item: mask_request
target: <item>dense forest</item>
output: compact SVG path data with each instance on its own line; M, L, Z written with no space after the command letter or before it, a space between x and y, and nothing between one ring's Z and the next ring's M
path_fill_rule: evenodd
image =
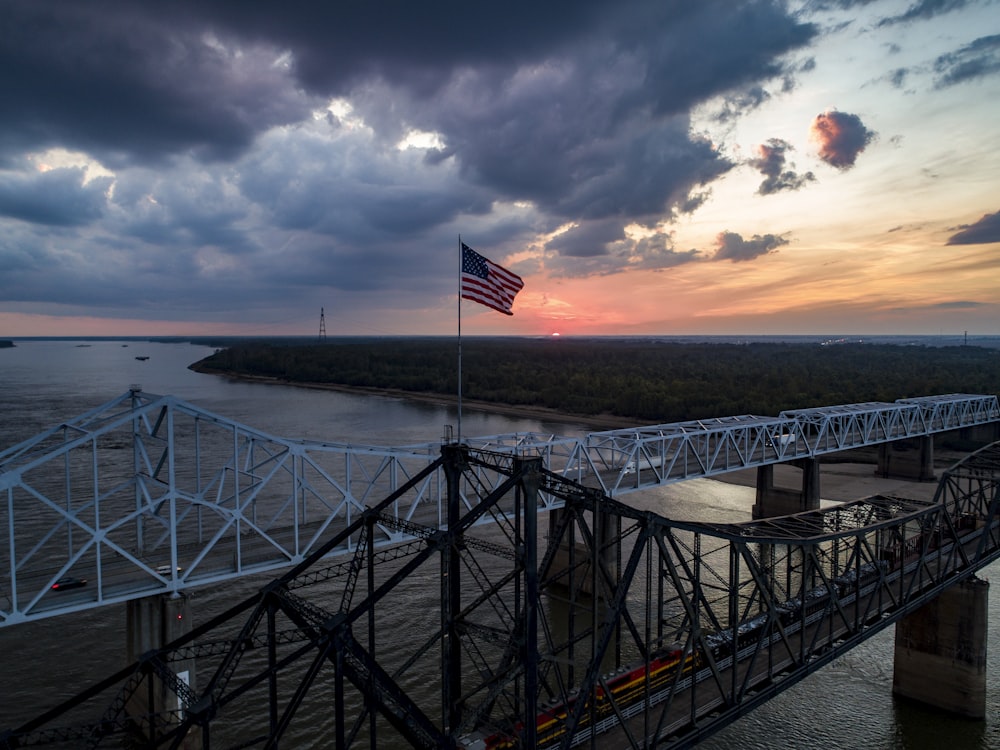
M776 415L782 410L952 393L996 395L1000 390L1000 350L966 346L944 347L859 344L834 345L766 343L730 344L687 344L625 339L578 339L467 338L462 340L463 397L495 403L551 408L570 415L612 415L653 423L745 414ZM455 339L403 338L338 340L323 343L286 345L262 343L238 344L225 348L191 367L203 372L272 378L293 383L315 383L452 395L457 392L457 345Z

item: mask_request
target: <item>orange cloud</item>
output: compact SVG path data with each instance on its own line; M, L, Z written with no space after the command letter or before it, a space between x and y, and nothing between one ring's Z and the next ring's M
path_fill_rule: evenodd
M859 154L874 140L876 133L867 129L857 115L829 110L816 116L811 127L811 138L819 147L819 157L828 164L842 170L853 167Z

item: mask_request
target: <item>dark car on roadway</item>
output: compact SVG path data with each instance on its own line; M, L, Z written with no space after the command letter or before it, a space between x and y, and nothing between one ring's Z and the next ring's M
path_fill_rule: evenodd
M73 589L82 587L87 584L87 580L73 577L64 577L55 582L51 587L51 590L58 591Z

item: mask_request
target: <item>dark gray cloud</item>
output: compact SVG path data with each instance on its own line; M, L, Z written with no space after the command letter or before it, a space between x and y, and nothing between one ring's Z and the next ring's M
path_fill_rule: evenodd
M634 267L669 267L696 257L694 251L675 253L666 234L638 242L625 238L624 227L635 222L648 225L693 211L705 200L711 184L735 165L716 145L691 130L690 109L715 97L729 97L731 118L766 101L768 81L790 81L787 53L806 48L819 32L776 0L639 0L625 4L595 0L418 6L404 1L276 7L261 0L176 0L167 6L112 0L68 4L54 0L7 0L0 13L0 214L28 225L20 242L45 259L64 246L46 227L87 229L73 240L76 252L49 270L48 280L6 289L4 299L47 299L45 287L67 302L148 307L180 281L178 297L235 307L239 295L261 305L321 280L337 289L388 289L420 277L424 291L445 290L446 242L459 225L498 252L571 221L579 226L556 243L556 265L575 275L614 273ZM25 155L49 149L78 154L70 163L95 160L114 173L87 181L82 166L37 172L26 166ZM402 150L397 143L412 130L438 134L438 147ZM335 98L349 99L354 111L336 115L323 109ZM28 274L35 266L18 253L18 266Z
M0 174L0 215L31 223L56 226L78 226L88 224L100 218L104 213L107 202L107 192L112 182L111 178L102 177L86 182L86 171L81 168L59 168L40 172Z
M931 305L929 307L945 310L960 309L974 309L986 307L990 305L979 301L967 300L957 300L955 301L944 302Z
M798 174L792 169L785 169L787 160L786 155L788 151L793 150L789 143L781 139L770 139L767 143L758 146L758 157L747 162L753 167L761 172L765 177L757 192L762 195L766 195L789 190L796 190L816 179L812 172Z
M168 7L111 0L69 5L43 0L13 0L4 5L0 36L0 90L6 103L0 115L0 150L59 146L86 151L113 167L129 163L157 163L189 154L200 160L232 159L247 152L257 137L273 127L298 123L330 97L350 95L378 137L392 143L412 126L445 134L449 154L469 180L516 200L533 200L566 216L656 214L698 182L712 180L731 166L704 142L688 135L687 110L697 102L739 87L762 96L759 80L783 73L782 54L807 44L817 32L774 1L744 3L645 0L621 6L604 2L507 3L501 6L464 3L431 8L400 2L276 8L266 2L174 2Z
M1000 35L981 37L953 52L940 56L935 60L934 69L938 76L937 85L943 87L954 85L967 81L993 75L1000 73Z
M560 233L546 244L546 254L545 267L553 277L576 278L613 274L633 267L636 259L632 252L633 242L627 238L620 221L607 219L584 221Z
M660 114L681 112L704 97L782 70L777 56L808 42L816 31L794 19L778 2L755 2L731 8L720 0L701 2L634 2L623 8L597 0L556 0L543 6L519 0L503 4L450 3L428 7L398 0L382 3L314 4L280 7L264 1L177 0L167 5L110 0L68 4L51 0L7 0L0 11L0 90L5 102L0 119L0 133L6 146L38 147L56 143L101 154L103 159L153 160L180 153L197 153L203 158L231 158L245 150L257 134L270 127L299 121L323 98L349 94L368 81L381 81L418 99L433 99L461 71L474 71L484 94L495 93L520 68L581 60L581 50L594 49L599 52L573 72L577 86L596 83L586 66L616 60L620 73L638 73L644 85L629 87L609 105L625 116L640 110ZM696 74L676 76L679 64ZM439 126L451 113L439 111Z
M763 235L755 235L747 240L738 233L723 231L716 238L716 251L713 256L713 260L729 260L734 262L749 261L761 256L775 252L777 248L788 244L789 240L778 235L769 234Z
M925 21L944 14L963 9L970 4L968 0L919 0L902 13L882 20L879 25L887 25L920 21Z
M888 73L888 79L891 85L895 88L903 88L903 87L910 72L907 68L898 68Z
M1000 211L990 214L986 214L974 224L958 227L959 231L952 235L947 241L946 245L983 244L1000 242Z
M859 155L876 138L876 133L867 129L857 115L831 110L816 116L811 127L812 136L819 148L819 158L832 166L842 170L847 170L854 166Z
M859 7L864 7L880 0L808 0L806 6L812 10L819 10L824 11L835 10L848 10Z
M253 209L228 183L223 174L197 169L192 166L185 170L183 180L164 179L155 172L146 170L129 172L117 180L112 204L116 211L114 229L124 235L158 246L171 246L193 249L205 247L221 248L227 253L242 255L255 247L251 235L243 230Z
M242 38L267 38L280 48L295 50L295 74L305 88L318 93L346 92L364 80L379 79L428 97L448 81L456 68L505 67L544 59L564 48L599 35L619 36L638 20L599 0L556 0L543 4L514 0L501 4L447 2L421 5L401 0L389 0L379 3L312 3L276 9L269 0L231 0L206 3L199 0L185 0L179 4L202 25L226 30ZM634 14L640 19L656 12L657 4L643 0L634 4ZM687 3L669 2L666 18L683 13Z
M726 123L737 120L748 112L758 108L771 99L771 93L761 85L755 85L726 97L725 97L722 105L714 117L717 122Z
M83 4L25 0L9 0L0 7L0 92L6 105L0 111L0 149L62 147L88 151L110 166L162 160L174 154L192 152L206 159L230 158L242 152L262 129L299 120L308 113L310 103L285 69L275 63L279 49L253 38L236 40L227 29L215 29L182 2L165 6L101 0ZM241 42L238 53L232 43Z
M626 270L644 269L649 270L663 270L701 259L702 255L697 250L677 251L670 235L657 228L646 228L639 239L628 235L616 220L609 220L584 222L562 233L547 243L546 248L547 252L546 269L555 276L566 277L577 277L617 273Z
M657 234L650 237L642 239L635 244L635 252L641 259L635 266L657 270L663 270L704 259L703 254L696 249L678 250L673 246L672 238L663 234Z
M563 256L579 258L607 255L609 251L609 244L625 239L625 235L621 227L616 222L606 222L602 223L590 222L562 233L547 244L547 249L552 250Z
M517 72L499 85L495 67L466 72L441 90L440 96L410 106L422 128L445 132L452 152L468 180L514 199L531 199L548 211L571 218L598 219L613 215L639 217L663 213L682 201L693 187L714 180L733 166L708 142L691 134L688 111L693 104L733 89L746 91L750 82L782 72L775 53L804 44L814 32L811 27L792 23L769 3L730 8L720 17L714 2L696 8L685 3L668 3L651 16L635 14L633 34L627 44L606 39L574 49L572 54L554 54L543 63ZM365 110L367 119L372 108L387 107L390 97L373 95ZM685 10L674 18L665 17L683 6Z
M421 234L450 223L462 214L485 215L490 211L495 194L462 181L447 163L426 167L418 150L401 151L392 146L372 144L367 134L344 134L332 141L323 137L324 123L285 130L265 136L262 144L243 160L236 184L242 196L253 203L267 218L267 223L281 229L296 232L315 232L343 242L369 244Z

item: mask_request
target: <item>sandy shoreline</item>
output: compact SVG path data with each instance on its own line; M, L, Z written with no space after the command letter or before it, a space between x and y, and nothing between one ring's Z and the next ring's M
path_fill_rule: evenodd
M516 417L528 418L567 424L583 425L598 430L607 430L638 426L639 421L608 414L592 416L570 414L547 408L504 404L473 399L463 396L462 403L463 410L479 411ZM281 385L304 388L411 400L423 403L446 405L457 404L457 395L409 391L400 389L353 386L329 383L297 382L278 378L227 373L191 367L193 371L240 381Z

